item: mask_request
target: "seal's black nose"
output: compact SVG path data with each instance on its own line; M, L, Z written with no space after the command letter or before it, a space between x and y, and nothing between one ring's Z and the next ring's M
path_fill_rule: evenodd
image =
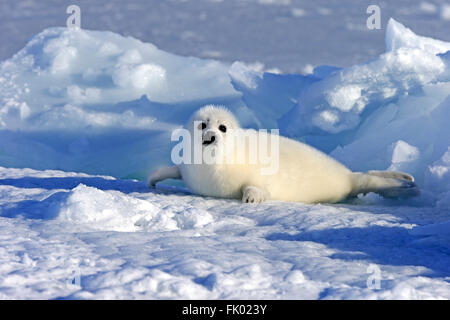
M208 145L214 142L215 140L215 136L211 136L209 141L205 140L203 142L204 145Z

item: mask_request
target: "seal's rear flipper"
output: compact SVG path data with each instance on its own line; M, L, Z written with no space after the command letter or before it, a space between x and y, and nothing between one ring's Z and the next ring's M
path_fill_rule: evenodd
M401 185L401 186L396 187L386 188L376 191L376 193L377 193L384 197L389 198L407 198L414 197L420 195L420 190L416 183L415 183L411 181L404 181Z
M420 194L420 190L416 183L412 181L408 178L413 176L405 174L406 178L402 179L393 177L399 174L404 174L399 172L377 171L371 171L367 173L352 173L352 191L350 196L372 192L379 194L384 197L389 198L406 198L418 196ZM377 174L372 174L374 172Z
M407 173L395 171L386 171L372 170L367 172L367 174L371 175L376 176L387 178L399 179L409 181L414 182L414 177L411 175Z

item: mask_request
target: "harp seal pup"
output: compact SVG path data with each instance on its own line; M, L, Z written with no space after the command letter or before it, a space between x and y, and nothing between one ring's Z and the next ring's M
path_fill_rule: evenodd
M226 198L240 199L245 203L259 203L270 199L275 200L308 203L335 203L350 197L373 192L389 198L408 197L419 195L419 190L412 176L406 173L386 171L353 172L342 164L316 149L303 143L278 135L278 170L271 174L262 174L262 169L268 166L260 161L253 163L234 163L194 164L182 163L176 166L161 168L151 173L148 180L149 187L155 187L156 183L165 179L182 179L189 189L198 195ZM202 152L214 150L217 155L223 156L227 155L236 158L238 154L244 152L247 156L251 153L248 141L244 142L244 146L240 145L227 148L230 133L234 130L240 130L244 133L253 133L258 137L255 130L240 129L239 123L231 112L223 107L208 105L194 113L185 128L193 135L196 127L200 132ZM271 134L267 133L265 137L270 138Z

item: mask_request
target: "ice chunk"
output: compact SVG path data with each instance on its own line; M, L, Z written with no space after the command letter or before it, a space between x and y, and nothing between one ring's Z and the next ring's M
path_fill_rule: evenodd
M347 68L331 73L322 80L313 84L306 90L302 90L299 96L297 105L278 122L283 133L292 136L300 136L308 134L338 133L356 129L366 117L376 109L404 95L420 91L423 86L437 82L446 70L445 62L435 54L450 51L450 44L445 42L418 36L391 18L386 33L387 52L376 59L367 63ZM297 125L302 122L302 126Z
M257 71L240 62L235 62L231 67L229 71L231 82L235 89L242 94L242 100L252 112L249 117L253 118L253 121L246 120L252 127L270 129L278 127L277 120L279 118L295 105L297 101L298 92L307 87L312 83L319 80L316 76L290 75L281 75L268 72Z
M446 191L450 192L450 144L448 150L443 154L441 158L428 166L425 175L425 184L427 189L431 190L436 193L443 193ZM449 193L447 193L446 196L450 198Z
M392 164L388 169L394 171L399 171L412 172L414 168L412 165L420 158L420 151L417 147L413 146L402 140L399 140L392 145L392 158L391 160Z
M50 168L98 173L106 173L120 177L135 177L144 179L153 167L170 161L170 131L184 123L192 112L206 103L217 103L224 104L243 115L250 112L240 99L240 94L230 85L229 65L215 61L175 56L160 50L151 44L109 32L50 28L33 37L27 45L14 56L0 64L0 124L2 148L0 154L0 164L17 167ZM85 147L72 147L82 140Z
M430 38L420 36L416 35L413 31L391 18L388 23L385 40L386 46L386 51L394 51L400 48L405 48L418 49L434 54L443 53L450 50L450 43Z

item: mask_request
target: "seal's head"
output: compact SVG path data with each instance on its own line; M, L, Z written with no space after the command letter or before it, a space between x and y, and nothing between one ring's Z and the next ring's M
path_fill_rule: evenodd
M194 130L199 130L201 133L203 148L224 143L227 133L233 130L239 129L239 124L237 120L231 112L223 106L207 105L195 112L188 123L187 128L193 134Z

